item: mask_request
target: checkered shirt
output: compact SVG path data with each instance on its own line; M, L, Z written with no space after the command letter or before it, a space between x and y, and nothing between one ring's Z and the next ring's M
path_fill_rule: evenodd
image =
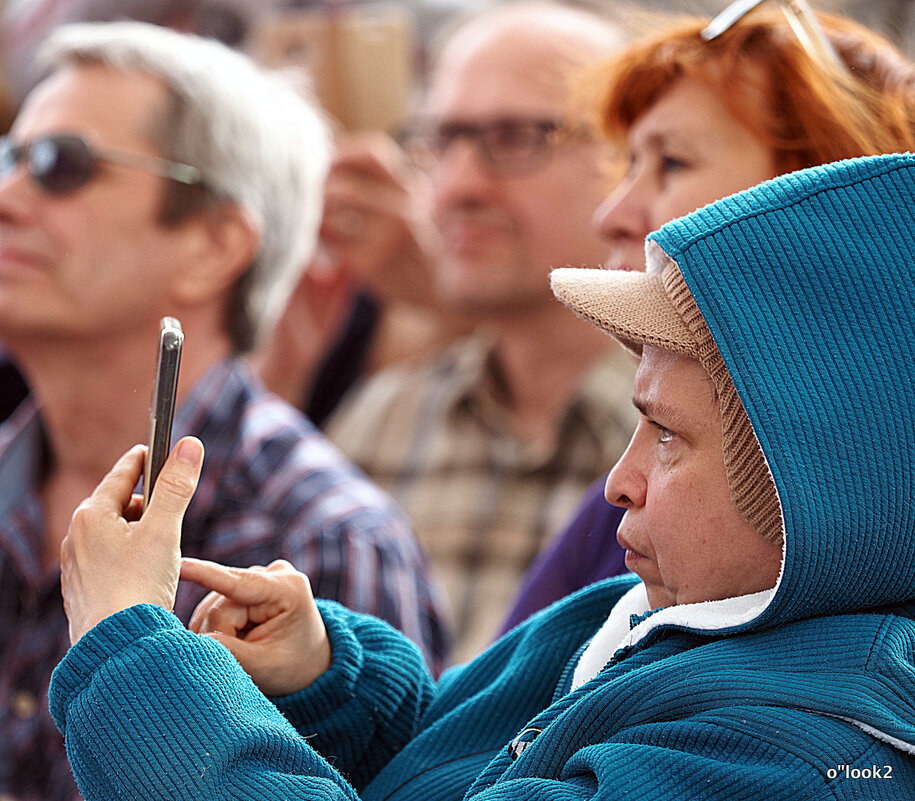
M567 407L548 446L533 447L512 433L504 406L498 401L500 380L492 342L477 334L456 344L441 357L417 369L393 368L377 374L352 391L324 427L330 438L379 485L391 493L411 519L446 588L455 616L456 662L475 656L494 637L526 570L545 542L567 522L589 484L613 465L625 448L637 421L631 400L635 360L613 344L584 376L579 391Z

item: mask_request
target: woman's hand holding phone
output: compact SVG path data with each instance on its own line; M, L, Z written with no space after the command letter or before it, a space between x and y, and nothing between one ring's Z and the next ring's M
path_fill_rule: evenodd
M93 492L74 512L68 534L61 546L61 577L64 605L68 616L71 643L76 643L85 632L109 615L139 603L156 604L170 611L174 605L181 562L180 545L183 516L196 488L203 460L203 446L198 439L187 437L179 441L160 471L156 493L141 516L142 496L132 494L142 471L146 448L141 445L135 446L122 456Z

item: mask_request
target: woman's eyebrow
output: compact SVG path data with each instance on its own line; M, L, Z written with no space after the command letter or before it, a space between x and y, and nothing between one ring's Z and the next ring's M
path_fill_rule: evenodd
M674 428L678 428L688 422L688 417L684 414L682 409L673 407L669 405L648 399L633 396L632 402L636 409L646 418L655 421L662 421L666 424Z

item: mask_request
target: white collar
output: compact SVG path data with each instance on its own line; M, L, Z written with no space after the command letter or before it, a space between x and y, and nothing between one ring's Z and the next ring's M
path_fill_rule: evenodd
M631 633L630 618L632 614L641 615L648 611L647 594L643 583L639 582L627 591L613 607L607 619L594 636L582 654L574 671L571 689L575 689L597 675L619 648L623 646L625 638Z
M702 631L713 631L747 622L759 616L774 596L777 588L720 600L663 607L631 628L630 621L632 615L642 616L649 611L647 596L643 582L638 582L615 604L606 620L583 652L574 671L572 682L573 690L596 676L619 649L633 645L659 625L670 625Z

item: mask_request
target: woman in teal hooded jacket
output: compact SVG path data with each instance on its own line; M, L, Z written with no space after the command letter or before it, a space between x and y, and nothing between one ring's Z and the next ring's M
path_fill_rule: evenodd
M189 633L166 609L177 578L180 519L202 453L186 439L163 471L161 496L138 523L121 518L140 470L141 452L128 453L76 515L63 553L64 587L74 645L55 673L49 699L85 799L532 799L903 799L915 797L915 407L912 333L915 326L915 155L889 155L845 161L782 176L662 226L646 243L648 273L563 268L553 273L554 291L563 302L642 356L633 395L642 417L629 449L611 475L607 491L628 509L619 533L635 576L609 579L537 614L474 661L446 673L436 687L409 642L380 622L310 598L305 579L284 566L241 572L188 561L183 573L224 593L206 600ZM264 697L224 644L272 698Z

